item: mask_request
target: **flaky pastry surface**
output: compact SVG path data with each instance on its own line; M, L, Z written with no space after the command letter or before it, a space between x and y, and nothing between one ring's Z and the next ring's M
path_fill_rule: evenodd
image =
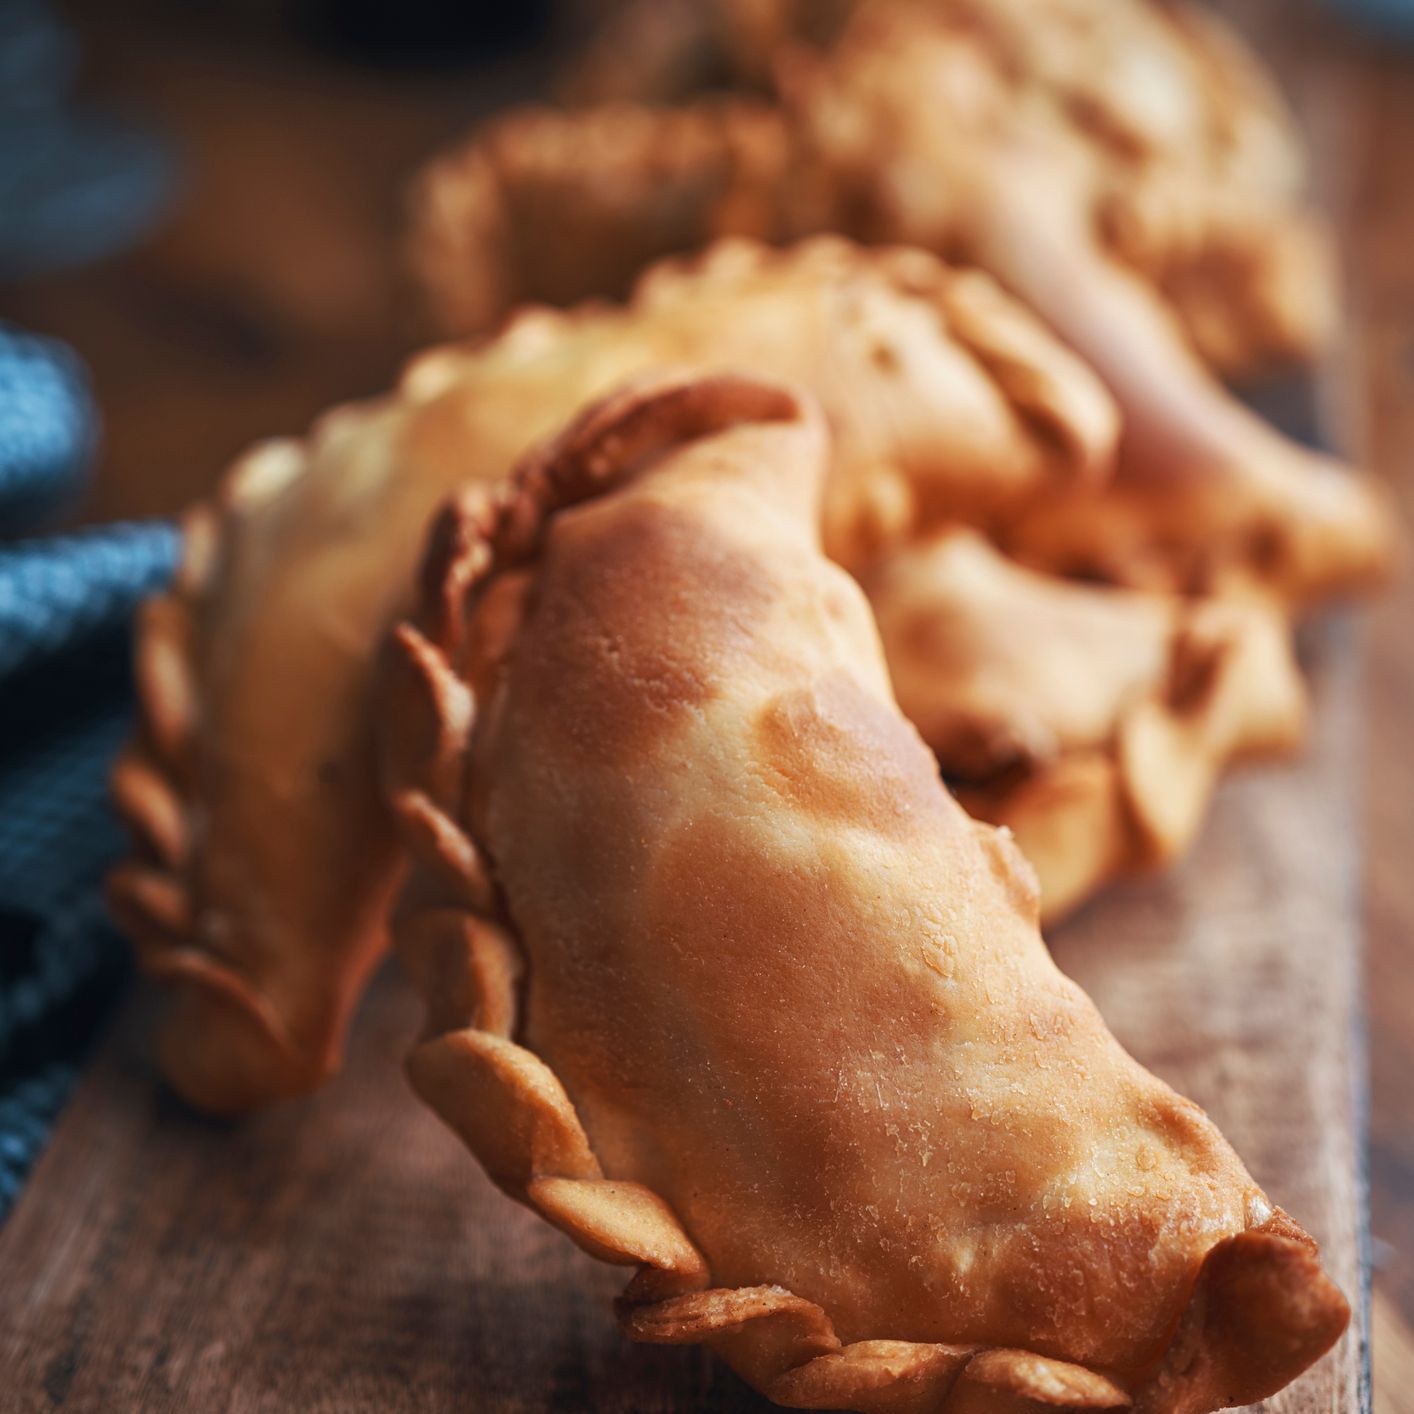
M1170 862L1192 845L1220 774L1232 761L1291 752L1305 735L1306 697L1284 617L1266 605L1186 598L1068 582L1026 570L1005 558L974 532L956 526L925 538L880 561L864 578L900 707L932 749L970 814L1008 827L1039 876L1043 921L1059 918L1114 876Z
M626 377L664 363L738 364L801 380L818 395L837 434L825 526L834 553L846 562L868 558L891 539L945 515L991 522L1058 482L1102 476L1114 434L1114 410L1096 380L983 276L954 274L921 253L866 252L828 238L781 252L728 241L698 260L661 266L642 281L629 307L527 312L484 346L435 350L415 362L391 396L328 414L305 440L268 443L243 459L216 500L189 520L188 563L173 590L144 609L137 651L143 729L114 776L116 800L139 837L138 855L113 873L110 896L149 970L177 984L162 1046L166 1074L197 1105L233 1113L315 1085L336 1065L345 1026L368 970L383 950L386 912L400 857L373 784L369 680L378 639L407 602L418 545L434 506L461 482L502 479L517 457L589 399Z
M1331 1345L1349 1315L1307 1236L1263 1195L1208 1118L1124 1055L1082 992L1057 971L1038 935L1034 876L1004 833L971 821L941 785L932 755L896 707L870 610L855 582L822 555L816 525L826 459L823 426L795 392L738 378L675 377L613 394L522 470L513 495L497 504L473 492L443 514L426 561L421 626L400 629L383 678L386 788L417 865L399 910L398 948L428 1001L428 1030L408 1061L413 1086L467 1143L497 1183L597 1257L639 1269L618 1306L621 1326L637 1340L709 1344L763 1392L789 1407L871 1411L1117 1409L1190 1414L1271 1394Z

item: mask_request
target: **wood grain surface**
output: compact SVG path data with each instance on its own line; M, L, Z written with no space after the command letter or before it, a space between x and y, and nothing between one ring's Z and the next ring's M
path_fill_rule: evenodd
M1372 1070L1371 1173L1375 1271L1375 1414L1414 1414L1414 564L1407 563L1399 583L1372 608L1367 631L1364 884ZM1351 197L1342 212L1341 227L1350 233L1351 349L1345 362L1354 446L1396 488L1407 533L1414 524L1414 150L1414 54L1408 50L1367 54L1359 70L1345 77L1354 152Z
M394 1065L416 1020L393 972L364 1009L354 1064L325 1095L235 1130L198 1121L154 1089L146 1058L147 998L128 1006L62 1123L21 1208L0 1233L0 1407L80 1409L491 1408L760 1408L732 1378L687 1352L627 1348L612 1332L604 1303L619 1281L491 1193L456 1145L410 1103ZM89 518L171 511L210 486L231 454L257 436L297 430L329 402L385 387L418 329L394 274L402 174L525 77L512 72L410 80L334 65L291 42L270 3L210 8L163 0L69 0L89 53L88 87L174 133L189 175L184 198L145 248L103 265L0 289L0 314L73 341L91 365L105 417L104 455ZM1210 1107L1275 1195L1348 1262L1351 1208L1324 1166L1341 1163L1352 1116L1339 1075L1359 1073L1341 1017L1357 956L1344 946L1367 919L1372 1063L1373 1328L1376 1414L1414 1414L1414 574L1366 619L1364 690L1348 644L1321 645L1321 750L1293 772L1236 779L1194 858L1174 876L1121 890L1054 940L1059 960L1091 988L1127 1045ZM1316 175L1341 238L1348 268L1349 334L1338 377L1348 443L1395 485L1408 511L1414 490L1414 57L1337 27L1308 0L1225 0L1279 69L1313 138ZM1358 1342L1352 1339L1275 1408L1342 1409L1358 1379ZM1190 955L1214 969L1206 1010L1186 1034L1153 1020ZM1237 877L1231 859L1256 861L1258 873ZM1300 1136L1315 1111L1317 1148Z

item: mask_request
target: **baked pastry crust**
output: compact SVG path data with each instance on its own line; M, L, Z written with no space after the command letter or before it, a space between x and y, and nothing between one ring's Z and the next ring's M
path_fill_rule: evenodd
M348 1019L369 969L385 949L385 914L399 875L399 853L374 783L369 687L379 637L406 606L419 544L435 505L464 480L499 481L525 450L592 397L626 377L664 363L742 364L802 380L818 394L837 432L826 524L834 554L858 562L915 525L959 513L989 523L1058 482L1103 476L1115 432L1114 409L1094 378L983 276L954 274L921 253L868 252L825 238L784 252L727 241L695 260L663 265L643 278L629 307L526 311L486 345L436 349L411 364L394 395L327 414L304 442L271 442L243 458L216 499L188 518L187 563L173 588L143 610L136 657L143 728L114 776L115 799L139 840L138 856L113 871L109 895L147 970L176 984L160 1047L168 1079L196 1105L234 1113L316 1086L336 1065Z
M940 784L932 757L896 708L868 606L856 585L821 553L816 526L826 455L822 425L798 393L742 378L674 376L611 395L523 467L512 494L497 501L473 490L439 520L425 566L422 620L396 634L383 683L386 788L417 865L399 910L398 950L428 1002L428 1029L407 1062L413 1086L470 1147L496 1182L598 1258L638 1268L617 1310L636 1340L708 1344L761 1391L789 1407L872 1411L1102 1409L1193 1414L1270 1395L1333 1344L1349 1315L1306 1234L1263 1195L1207 1117L1125 1056L1083 994L1051 962L1037 930L1034 876L1004 833L970 820Z
M1287 754L1301 745L1308 707L1285 617L1265 604L1184 598L1068 582L1026 570L1005 558L974 532L953 526L887 556L864 577L900 707L933 751L970 815L1008 827L1039 876L1043 922L1058 919L1117 875L1158 867L1187 851L1200 827L1219 777L1234 761Z

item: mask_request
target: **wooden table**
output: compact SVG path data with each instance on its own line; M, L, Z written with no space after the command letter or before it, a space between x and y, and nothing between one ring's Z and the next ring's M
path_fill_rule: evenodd
M337 66L276 38L265 8L238 22L158 0L117 7L86 0L70 7L88 41L95 88L157 118L180 137L189 179L180 207L145 248L108 264L0 291L0 314L72 340L91 365L106 420L104 460L87 513L93 519L171 511L210 485L230 456L255 436L298 430L324 406L384 387L419 334L394 277L399 180L420 158L525 77L510 70L492 80L388 78ZM1336 31L1293 0L1233 0L1229 5L1296 87L1298 107L1313 132L1318 180L1343 236L1350 279L1350 326L1333 395L1350 443L1396 484L1408 508L1414 489L1414 205L1414 60ZM1376 606L1365 627L1367 744L1363 769L1372 1105L1370 1170L1376 1255L1373 1310L1376 1406L1389 1414L1414 1412L1414 864L1410 856L1414 810L1414 575Z

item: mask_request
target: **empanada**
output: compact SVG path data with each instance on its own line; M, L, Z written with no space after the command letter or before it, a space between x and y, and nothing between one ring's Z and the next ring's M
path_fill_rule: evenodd
M485 347L437 349L413 363L393 396L328 414L307 440L266 443L242 460L218 498L189 521L187 566L171 592L147 607L140 628L137 668L145 727L115 776L116 800L140 839L140 856L113 873L111 897L149 970L178 984L161 1046L166 1073L182 1094L203 1107L233 1113L316 1085L337 1063L344 1030L367 971L383 950L385 913L400 865L390 825L374 790L368 687L375 644L404 603L428 515L458 483L502 478L518 456L591 397L629 376L664 363L741 365L800 380L817 393L837 434L825 525L833 553L853 563L912 526L955 515L991 524L1051 485L1103 475L1115 431L1114 409L1095 378L981 275L957 276L921 253L863 252L834 239L779 252L727 242L696 262L661 267L644 279L630 307L528 312Z
M398 949L428 1002L428 1028L407 1063L414 1087L467 1143L496 1182L597 1257L639 1269L618 1306L622 1327L637 1340L710 1344L756 1387L790 1407L871 1411L1101 1409L1193 1414L1270 1395L1330 1347L1349 1317L1308 1236L1263 1194L1205 1115L1130 1060L1046 952L1037 927L1034 876L1005 834L969 819L941 785L933 757L895 706L874 623L858 586L821 554L816 526L826 460L823 424L786 388L728 377L666 379L609 397L523 468L514 495L497 506L473 494L442 517L425 567L422 627L398 631L384 681L385 779L417 866L399 911Z
M1215 592L1240 584L1299 608L1381 582L1394 557L1390 505L1379 485L1280 436L1218 385L1190 345L1223 371L1315 349L1332 303L1312 219L1298 207L1300 157L1275 97L1255 66L1223 32L1178 6L1091 0L878 0L861 6L831 47L783 63L784 101L774 129L763 105L752 110L783 174L770 184L723 139L709 164L716 190L752 194L729 205L733 228L777 240L783 230L838 229L864 241L915 245L981 265L1037 310L1110 386L1125 416L1119 473L1112 486L1067 491L1012 531L1006 548L1045 568L1169 590ZM620 105L603 111L515 116L498 138L495 124L425 180L424 218L412 237L438 318L453 331L473 306L486 316L488 283L506 300L561 296L576 277L587 293L605 278L595 249L668 248L696 226L704 239L723 219L672 193L698 184L690 167L673 183L662 172L676 132L693 127L693 110L636 110ZM524 187L549 231L568 221L595 233L579 262L556 257L554 281L506 261L500 240L483 234ZM519 161L515 136L533 127L541 157ZM482 172L496 158L494 200L463 172ZM643 153L644 177L621 180L621 165ZM775 16L789 30L794 9Z
M1205 90L1185 92L1177 71L1144 102L1146 68L1092 64L1096 94L1062 85L1042 99L995 56L1016 56L1011 40L998 51L994 35L1033 33L1026 63L1060 62L1028 2L865 5L831 54L800 77L795 101L818 159L838 183L844 227L861 238L906 242L975 261L1033 307L1097 371L1117 398L1124 420L1118 475L1100 492L1037 506L1003 545L1044 568L1160 588L1206 593L1240 584L1300 610L1326 597L1367 589L1388 576L1396 545L1389 499L1380 484L1284 438L1220 387L1183 339L1166 286L1154 283L1107 238L1104 214L1115 200L1143 200L1149 181L1115 161L1126 147L1167 171L1196 129L1209 134L1221 172L1209 172L1200 154L1196 171L1166 177L1214 204L1193 212L1199 231L1225 227L1234 191L1267 192L1262 173L1282 169L1275 131L1244 105L1205 108ZM1122 16L1183 13L1178 7L1107 3L1103 23L1090 0L1053 5L1081 39L1066 74L1079 75L1086 44L1129 42ZM1237 292L1214 296L1251 328L1261 328ZM1052 120L1065 98L1085 120L1076 126ZM1258 230L1251 240L1269 254L1281 245ZM1271 221L1296 227L1296 217L1277 204ZM1120 123L1126 101L1137 105L1133 124ZM1196 38L1207 31L1192 17L1182 23ZM1085 124L1098 124L1098 147Z
M837 35L824 64L804 62L788 86L806 130L854 201L899 241L903 226L942 226L960 246L975 240L968 204L978 188L996 181L1024 189L1032 181L1028 153L1044 161L1053 218L1075 224L1089 241L1153 288L1206 360L1223 374L1249 373L1269 363L1309 357L1324 343L1335 321L1335 272L1324 227L1303 202L1304 162L1297 133L1273 82L1233 31L1200 5L1137 0L863 0ZM980 155L993 172L979 183L972 167ZM921 186L919 164L927 164L934 180Z
M1066 582L1015 566L972 531L954 527L887 556L864 577L899 705L930 747L971 815L1008 826L1039 877L1043 921L1059 918L1115 875L1167 863L1190 847L1222 770L1233 760L1287 753L1301 744L1307 701L1284 616L1265 605L1184 598Z
M823 158L836 185L839 228L864 236L860 222L881 221L871 240L908 239L895 225L900 213L878 209L881 186L907 187L902 205L930 204L952 230L966 232L968 193L953 183L951 152L930 152L936 171L893 179L901 163L915 162L916 126L936 126L959 144L985 146L993 163L1007 162L1006 144L1018 132L1045 142L1066 168L1062 199L1082 214L1097 242L1160 291L1206 359L1224 373L1246 372L1269 361L1309 357L1333 326L1335 277L1324 230L1302 201L1304 166L1295 128L1274 85L1235 33L1199 6L1130 0L714 0L678 10L649 0L621 6L573 87L579 101L612 98L608 107L566 113L548 109L491 123L439 172L443 196L467 214L466 265L441 265L436 287L455 315L458 281L475 282L506 255L495 243L474 247L481 166L499 169L493 209L520 191L531 201L549 176L567 210L621 208L617 228L577 227L576 252L533 272L509 261L508 303L616 292L599 283L601 255L659 238L653 256L703 243L716 227L705 222L684 242L701 198L678 196L664 166L667 152L712 123L720 107L634 110L628 103L691 98L691 85L661 82L624 35L650 35L655 52L674 55L670 69L765 94L785 74L794 152L770 209L764 189L754 206L764 225L732 230L769 238L771 227L802 231L793 184L807 160ZM712 162L719 181L734 186L760 176L760 163L744 150L737 173L727 170L734 142L726 133ZM677 182L693 193L703 176L702 137L688 143ZM630 183L648 198L643 227L631 215ZM920 50L916 63L886 51L895 38ZM426 232L432 249L446 233L434 219ZM754 103L754 123L765 127L769 108ZM655 122L665 131L656 141L644 133ZM469 174L458 197L458 166ZM881 108L878 89L893 90Z

